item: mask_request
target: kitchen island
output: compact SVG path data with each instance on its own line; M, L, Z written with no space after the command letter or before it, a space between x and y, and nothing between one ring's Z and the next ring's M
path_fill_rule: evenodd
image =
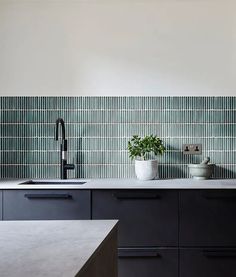
M32 276L36 277L43 276L45 277L50 276L70 277L74 276L83 277L117 277L117 220L62 220L54 221L0 221L0 276L3 277L25 277Z

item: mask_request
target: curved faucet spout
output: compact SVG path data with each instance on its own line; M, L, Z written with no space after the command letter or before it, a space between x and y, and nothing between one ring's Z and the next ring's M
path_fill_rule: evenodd
M61 160L60 173L61 179L67 179L67 170L71 170L76 168L75 167L74 164L68 164L67 161L67 141L65 138L65 124L63 119L62 118L58 118L56 121L56 127L55 140L58 140L58 134L59 124L61 124L62 135L62 139L60 151L60 162Z
M62 140L65 140L65 124L63 119L62 118L58 118L56 121L56 127L55 140L58 140L58 134L59 124L61 124L62 136Z

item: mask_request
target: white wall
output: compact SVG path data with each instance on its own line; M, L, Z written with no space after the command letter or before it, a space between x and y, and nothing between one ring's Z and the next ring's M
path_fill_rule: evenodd
M236 95L236 0L81 0L0 0L0 95L130 95Z

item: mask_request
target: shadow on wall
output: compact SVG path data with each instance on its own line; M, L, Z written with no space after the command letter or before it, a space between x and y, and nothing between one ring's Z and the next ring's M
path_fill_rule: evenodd
M75 149L77 149L77 153L75 154L75 158L76 162L75 167L76 172L75 173L76 178L84 178L86 175L84 171L84 167L82 165L84 162L84 153L80 150L82 150L82 138L78 138L77 141L77 145Z
M182 150L169 144L166 144L166 147L167 151L161 156L157 157L160 163L159 168L159 177L162 178L172 178L170 179L177 178L188 178L190 177L188 168L188 164L197 164L201 162L203 158L202 157L204 156L200 155L183 155Z
M223 166L219 165L216 165L214 170L213 177L214 179L221 178L219 179L226 178L236 178L236 172L232 170L234 169L227 168Z
M175 165L160 164L159 167L159 178L162 179L169 179L180 178L184 178L189 177L186 175L188 175L187 171L187 167L183 165L181 168L179 166Z

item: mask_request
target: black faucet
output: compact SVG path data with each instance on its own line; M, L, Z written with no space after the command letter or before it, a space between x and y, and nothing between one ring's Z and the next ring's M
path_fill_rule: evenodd
M60 169L60 178L63 179L67 179L67 170L71 170L75 168L75 165L73 164L67 164L67 141L65 138L65 124L63 119L62 118L58 118L56 121L56 125L55 140L58 140L58 134L59 124L61 124L61 133L62 139L60 155L61 164Z

